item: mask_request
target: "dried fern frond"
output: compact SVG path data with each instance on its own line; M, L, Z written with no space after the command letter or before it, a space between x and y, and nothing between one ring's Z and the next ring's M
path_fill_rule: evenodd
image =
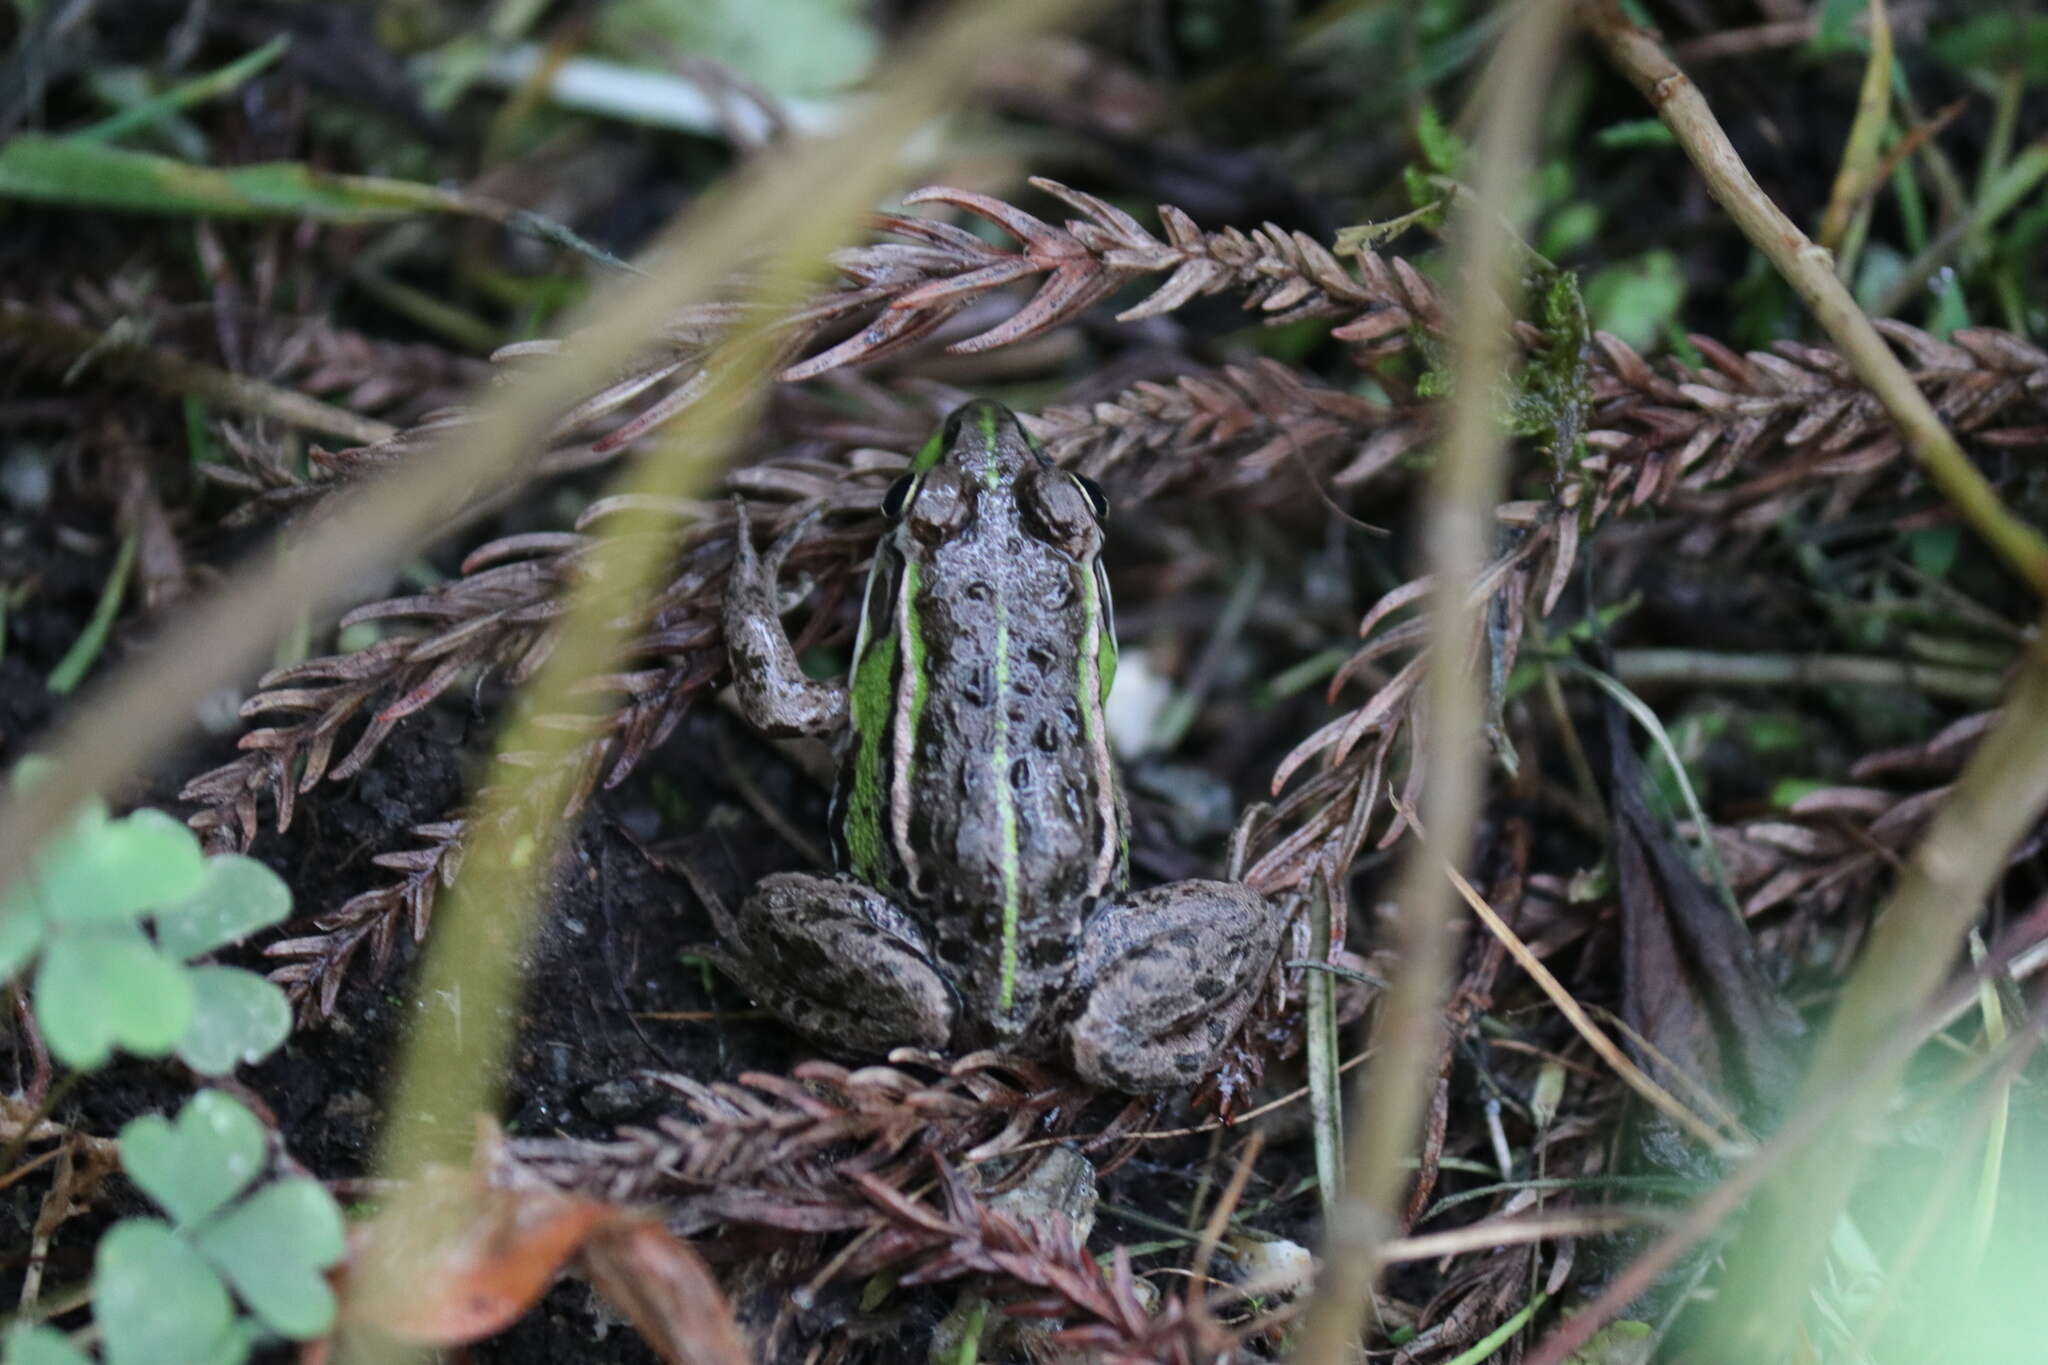
M1015 282L1039 280L1034 294L1002 323L946 345L951 354L978 353L1023 341L1071 321L1138 277L1165 274L1167 279L1147 298L1117 315L1128 322L1159 315L1200 297L1233 291L1274 325L1314 316L1342 319L1340 330L1366 358L1401 350L1412 330L1441 330L1445 318L1438 294L1410 265L1367 253L1353 272L1311 237L1274 226L1204 232L1181 210L1162 205L1163 239L1107 202L1052 180L1030 182L1081 215L1057 227L992 196L939 186L905 195L905 204L942 204L984 219L1013 235L1018 246L1003 248L944 221L895 215L879 218L877 230L900 239L850 248L833 257L842 282L779 319L783 383L803 382L843 367L875 362L933 336L969 304ZM717 340L741 319L741 305L713 303L678 317L642 359L559 418L537 471L578 467L616 455L687 409L706 387L702 364ZM408 431L376 444L324 454L320 471L326 480L353 477L410 456L426 443ZM572 338L506 346L496 358L510 362L549 355L575 342ZM836 342L827 336L854 327Z
M1924 741L1867 755L1849 769L1850 783L1806 792L1781 814L1713 828L1715 843L1748 918L1789 907L1798 919L1813 923L1832 918L1847 906L1869 903L1871 889L1903 863L1950 791L1949 781L1960 771L2000 713L1991 710L1963 716ZM2020 843L2008 859L2014 865L2038 855L2048 834L2046 827ZM1934 780L1932 784L1903 790L1874 783L1904 773Z
M1237 1343L1235 1332L1206 1313L1191 1311L1184 1295L1166 1295L1153 1305L1138 1290L1127 1249L1119 1246L1105 1269L1068 1229L1055 1222L1022 1221L985 1206L951 1166L936 1159L932 1164L945 1198L942 1210L912 1199L898 1186L871 1174L858 1177L859 1186L883 1221L880 1230L843 1267L847 1276L869 1275L906 1262L916 1263L898 1274L899 1283L913 1285L944 1282L972 1275L987 1279L1009 1317L1057 1319L1063 1326L1050 1337L1052 1344L1085 1352L1092 1359L1172 1365L1201 1365L1228 1357Z
M690 1232L727 1220L812 1232L862 1227L874 1217L856 1177L902 1175L933 1157L984 1162L1040 1140L1072 1133L1092 1095L1035 1063L994 1053L976 1053L951 1062L910 1049L898 1049L888 1065L850 1069L818 1060L801 1064L787 1077L749 1072L733 1082L706 1083L673 1074L654 1078L684 1099L688 1115L665 1118L653 1129L626 1129L610 1142L550 1138L516 1139L508 1149L521 1165L560 1187L622 1205L660 1199L672 1226ZM1111 1141L1144 1106L1141 1102L1112 1124L1097 1144Z
M1186 1362L1217 1359L1231 1340L1228 1330L1190 1314L1178 1298L1148 1309L1122 1252L1106 1272L1058 1221L1022 1221L989 1208L961 1174L961 1165L984 1163L1073 1132L1092 1095L1036 1064L985 1052L950 1063L904 1048L889 1064L852 1070L824 1062L803 1063L787 1077L749 1072L734 1082L704 1083L681 1075L656 1078L683 1098L689 1115L662 1119L657 1128L626 1129L611 1143L545 1138L511 1140L497 1154L505 1179L533 1180L615 1205L657 1203L670 1230L690 1234L733 1225L805 1234L864 1233L831 1270L837 1278L863 1278L894 1267L904 1285L986 1277L1011 1316L1064 1319L1057 1341L1123 1359ZM1109 1146L1150 1106L1129 1104L1089 1145ZM935 1207L908 1192L936 1173L944 1204ZM1023 1179L1029 1167L1013 1161L1003 1184Z
M1299 491L1271 478L1276 468L1294 460L1319 480L1326 477L1340 487L1356 486L1381 472L1428 437L1428 423L1391 407L1320 385L1277 361L1263 358L1248 365L1182 375L1170 382L1142 381L1108 399L1085 405L1051 407L1022 419L1055 459L1116 489L1120 497L1152 498L1198 479L1210 490L1270 496Z
M1599 478L1596 515L1614 500L1629 506L1660 505L1699 516L1702 526L1685 548L1704 551L1723 527L1768 526L1782 518L1789 500L1823 489L1830 495L1823 516L1840 516L1885 471L1916 472L1884 409L1838 353L1826 348L1780 341L1769 351L1738 355L1707 336L1690 338L1708 363L1696 368L1669 356L1654 367L1615 337L1602 333L1588 374L1597 427L1585 439L1595 453L1584 468ZM1985 328L1960 329L1948 343L1901 322L1878 319L1877 327L1900 351L1914 377L1946 423L1989 447L2036 443L2048 389L2048 353L2007 333Z

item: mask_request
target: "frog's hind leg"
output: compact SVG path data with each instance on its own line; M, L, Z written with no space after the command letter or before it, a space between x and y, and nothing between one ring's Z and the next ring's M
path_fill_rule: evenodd
M1078 1074L1093 1084L1130 1093L1145 1093L1192 1085L1206 1075L1223 1045L1235 1033L1267 978L1286 920L1270 903L1240 883L1189 880L1157 887L1100 907L1086 925L1073 981L1076 1003L1066 1030L1069 1057Z
M724 944L710 956L764 1007L793 1027L834 1052L880 1054L895 1046L946 1047L952 1031L956 1007L953 991L933 965L923 933L913 921L878 891L847 878L785 872L763 879L734 914L715 913Z

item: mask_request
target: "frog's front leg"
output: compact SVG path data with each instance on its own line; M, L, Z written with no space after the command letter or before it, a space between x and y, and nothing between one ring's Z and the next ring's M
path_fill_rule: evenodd
M798 520L761 555L754 549L746 503L736 501L735 556L723 602L722 622L736 698L744 718L759 731L775 737L808 736L829 737L842 730L848 713L845 687L813 680L803 674L780 616L777 579L783 560L816 518L816 512Z
M1269 902L1239 882L1185 881L1160 886L1099 907L1084 927L1073 980L1072 1016L1065 1027L1069 1058L1079 1075L1094 1084L1130 1093L1145 1093L1192 1085L1206 1075L1223 1045L1237 1030L1267 978L1285 926L1285 919Z
M900 1045L944 1049L952 1034L956 1010L955 993L933 965L924 933L905 913L876 890L849 878L784 872L764 878L734 914L712 908L722 944L709 955L762 1005L782 1020L833 1052L880 1054Z

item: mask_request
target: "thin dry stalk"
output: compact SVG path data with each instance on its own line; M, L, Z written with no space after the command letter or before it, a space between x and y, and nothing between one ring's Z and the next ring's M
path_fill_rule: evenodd
M1388 1263L1434 1259L1516 1245L1612 1234L1664 1221L1662 1215L1650 1210L1613 1209L1591 1210L1534 1217L1514 1216L1485 1220L1461 1228L1388 1240L1381 1258Z
M1520 9L1482 83L1488 103L1478 143L1477 207L1461 220L1462 290L1457 324L1459 391L1426 509L1428 554L1435 583L1429 658L1430 735L1420 766L1427 770L1428 835L1414 841L1398 888L1400 965L1380 1006L1367 1082L1348 1119L1347 1190L1327 1229L1324 1265L1297 1358L1311 1365L1333 1365L1350 1358L1380 1267L1380 1249L1394 1232L1402 1184L1434 1073L1443 996L1451 959L1450 896L1440 868L1463 863L1478 810L1481 698L1465 654L1479 617L1467 591L1487 559L1486 528L1501 497L1506 450L1488 395L1508 355L1510 310L1499 289L1508 264L1508 243L1495 224L1509 218L1533 149L1533 134L1564 14L1562 3L1530 1Z
M540 880L550 871L562 828L558 813L523 810L519 767L553 771L580 746L581 734L555 720L590 707L578 694L586 680L604 675L628 638L620 603L649 603L666 558L667 540L644 532L659 515L630 510L619 518L631 532L611 535L597 547L593 571L579 584L557 646L527 689L527 708L500 743L495 775L506 819L487 809L478 844L466 858L421 972L420 999L463 1001L461 1010L429 1012L410 1040L381 1154L383 1168L409 1174L461 1143L465 1116L489 1110L511 1034L505 1002L517 980L525 931L534 920ZM659 457L632 471L619 502L630 509L682 497L722 460L753 413L776 353L775 318L789 306L863 205L884 190L895 147L939 110L986 43L1012 40L1061 19L1074 7L1069 0L1042 0L1033 5L973 5L957 10L878 85L888 92L847 135L777 167L759 198L802 184L807 202L762 240L775 243L754 314L711 358L707 399L687 412ZM381 1284L409 1271L395 1260L366 1269ZM810 158L829 157L830 175Z
M1445 871L1455 888L1484 926L1499 940L1521 968L1533 979L1598 1056L1642 1098L1696 1138L1707 1149L1723 1156L1734 1155L1744 1136L1732 1139L1695 1113L1628 1058L1621 1048L1598 1027L1567 989L1456 869L1446 866Z
M1837 654L1797 653L1726 653L1684 648L1644 648L1615 651L1615 676L1634 689L1661 683L1698 687L1734 686L1778 689L1847 687L1900 689L1979 704L1994 702L2003 690L2002 678L1990 669L1925 663L1916 660Z
M663 268L597 291L582 315L591 322L573 353L540 367L520 383L504 386L429 459L351 494L286 544L291 573L277 573L266 558L235 576L212 603L172 630L151 658L126 670L68 718L52 746L53 774L26 799L10 798L0 810L0 881L19 875L32 849L87 795L112 788L157 757L187 725L200 699L252 669L278 631L335 602L342 587L385 565L441 527L455 506L523 458L561 412L590 392L598 377L624 367L645 342L688 306L708 299L763 242L812 211L816 188L860 160L866 126L857 133L802 148L789 163L747 171L742 186L663 234L657 248ZM983 20L1003 33L1020 31L1042 12L1039 6L991 6ZM933 41L958 42L957 29L943 29ZM974 66L963 47L953 71ZM877 108L894 113L894 99Z
M66 373L88 363L97 373L129 381L174 397L198 397L228 409L274 418L290 426L360 442L387 440L398 432L390 424L350 412L307 395L141 344L116 342L107 334L54 317L15 301L0 301L0 342L26 360Z
M1801 1106L1762 1146L1716 1187L1694 1203L1665 1235L1640 1254L1588 1304L1565 1319L1526 1358L1523 1365L1562 1365L1597 1332L1643 1294L1693 1248L1708 1238L1768 1181L1793 1162L1809 1155L1817 1141L1836 1132L1840 1117L1869 1093L1865 1071L1839 1072L1814 1100ZM2023 946L2038 942L2048 925L2048 911L2038 910L2013 928L1999 951L1885 1036L1865 1056L1867 1073L1893 1074L1959 1010L1971 1006L1984 982L1995 979ZM2041 1024L2036 1029L2009 1037L2000 1055L2031 1048ZM1704 1359L1767 1359L1771 1356L1730 1357L1714 1355ZM1803 1282L1791 1288L1803 1293Z
M1775 1178L1730 1256L1730 1280L1719 1300L1728 1306L1717 1324L1724 1350L1715 1358L1777 1360L1798 1334L1787 1327L1856 1179L1863 1136L1898 1080L1904 1062L1872 1065L1873 1051L1922 1009L1949 968L2013 848L2036 824L2048 802L2048 645L2036 644L2018 678L2014 692L1906 864L1901 882L1878 917L1869 944L1845 988L1808 1073L1803 1098L1811 1106L1849 1076L1857 1083L1831 1128L1836 1137L1823 1153L1803 1153Z
M2044 595L2048 595L2048 541L2008 510L1834 272L1830 253L1807 238L1758 186L1696 87L1669 59L1654 38L1625 17L1618 0L1578 0L1581 19L1607 49L1616 66L1638 87L1693 160L1714 198L1801 297L1862 380L1878 398L1933 481L2014 572Z

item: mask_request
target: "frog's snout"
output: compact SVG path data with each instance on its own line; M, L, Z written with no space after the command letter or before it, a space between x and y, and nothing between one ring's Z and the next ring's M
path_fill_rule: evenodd
M944 421L944 442L949 446L957 445L964 439L970 439L982 444L995 445L1007 434L1024 440L1023 428L1016 414L1000 401L986 398L974 398L954 409Z
M1024 428L1018 416L1004 404L990 399L973 399L952 411L943 428L943 459L970 478L991 485L1014 478L1035 465L1049 465L1049 461Z

